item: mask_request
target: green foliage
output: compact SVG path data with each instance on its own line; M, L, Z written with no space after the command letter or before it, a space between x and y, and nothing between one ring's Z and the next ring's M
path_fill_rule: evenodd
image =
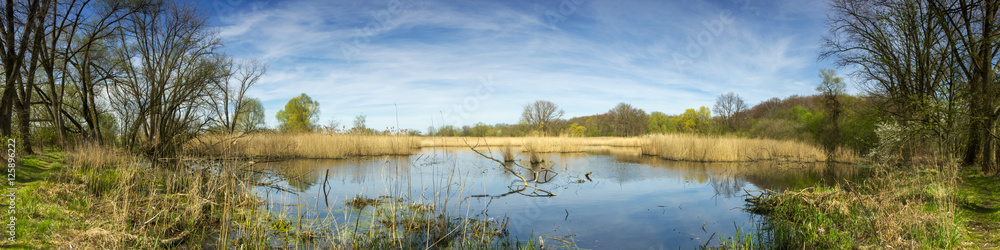
M707 107L701 106L698 110L692 109L687 109L684 113L679 116L679 124L678 129L680 132L691 133L707 133L711 131L711 111Z
M316 127L315 123L317 122L320 110L319 109L319 104L317 101L313 101L309 96L304 93L299 96L293 98L286 104L285 109L279 111L276 116L280 124L279 126L282 131L289 132L304 132L311 131Z
M264 117L264 109L259 99L255 98L247 98L242 101L240 114L235 122L236 132L250 133L264 128L265 124Z
M822 80L821 84L817 86L816 90L824 95L842 95L846 94L846 85L841 78L837 76L835 71L832 69L821 69L819 75Z
M647 128L650 133L657 134L661 134L672 133L677 132L677 120L661 112L653 112L650 116L648 121Z
M563 134L565 134L571 137L582 137L585 135L586 131L586 127L580 125L576 123L572 123L564 130Z
M103 137L102 140L112 143L116 142L116 140L119 130L118 124L116 120L115 116L110 113L102 113L98 116L99 121L98 121L101 133Z

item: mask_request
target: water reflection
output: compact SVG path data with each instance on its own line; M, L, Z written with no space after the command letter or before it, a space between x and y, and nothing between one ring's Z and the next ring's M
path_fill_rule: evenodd
M456 149L427 150L413 156L378 157L343 160L298 160L261 164L265 168L280 176L283 185L296 192L269 197L274 204L271 209L284 209L284 205L293 204L342 222L350 216L342 216L345 199L361 194L370 197L389 196L438 205L459 216L482 214L493 217L506 217L510 219L509 230L511 236L526 239L531 236L546 235L557 237L574 234L573 240L582 248L602 248L691 247L701 245L714 233L734 235L734 225L753 227L752 216L740 210L744 203L742 196L746 191L764 188L778 190L811 186L821 182L832 182L853 179L863 170L847 165L818 163L812 164L788 163L712 163L668 161L657 157L643 156L638 148L612 147L608 148L589 148L586 153L541 154L545 162L538 164L529 164L525 155L517 155L516 164L502 165L468 150ZM524 177L527 184L552 192L553 197L532 197L521 195L507 195L523 181L515 173ZM499 155L499 152L482 152L487 155ZM505 171L505 166L515 171Z

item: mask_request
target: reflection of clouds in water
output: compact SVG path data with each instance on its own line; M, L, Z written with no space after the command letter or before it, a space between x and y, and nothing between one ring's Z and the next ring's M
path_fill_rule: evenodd
M559 196L548 198L533 198L514 195L496 199L469 197L484 194L494 195L508 192L510 184L521 180L504 170L499 164L463 149L432 149L410 156L375 157L340 160L299 160L270 163L268 168L289 181L287 185L301 192L287 201L325 209L323 197L323 179L328 170L331 208L342 206L345 199L359 194L369 197L385 195L408 198L413 201L449 207L447 211L480 212L489 204L489 214L510 216L512 225L523 225L517 229L512 229L512 235L526 237L534 232L555 230L578 235L582 247L603 247L632 248L659 244L676 245L699 245L714 232L733 234L733 222L742 225L748 221L748 215L734 208L743 206L741 195L744 189L759 187L773 189L811 185L825 177L853 176L854 168L836 165L785 163L715 163L671 161L649 156L642 156L637 148L610 148L606 149L588 149L589 153L564 153L542 154L547 161L536 169L550 169L559 175L538 178L545 183L536 185L554 192ZM522 153L517 153L519 164L530 167ZM592 181L582 181L586 172L591 172ZM527 177L531 170L519 169ZM700 227L707 223L705 233Z

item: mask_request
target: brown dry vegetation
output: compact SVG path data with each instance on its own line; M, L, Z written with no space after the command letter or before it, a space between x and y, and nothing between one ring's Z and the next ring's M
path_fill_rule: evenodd
M825 152L819 148L802 142L765 139L756 139L732 137L703 137L681 134L673 134L671 135L660 135L645 139L642 148L643 154L658 156L662 158L674 160L724 162L774 160L802 162L814 162L827 160ZM855 162L858 158L847 150L842 150L837 153L838 158L834 161Z
M529 154L585 152L609 148L641 148L642 154L657 156L666 159L688 161L725 162L770 160L805 162L827 161L826 153L818 147L803 142L731 137L709 137L683 134L661 135L645 137L439 137L387 136L374 136L327 134L252 134L243 136L205 135L189 143L189 151L193 154L216 156L234 156L244 158L342 158L354 156L403 155L411 154L421 147L459 147L494 148L502 151L509 147L515 152L525 152ZM838 162L854 162L860 159L847 149L836 152Z
M188 143L188 149L191 154L207 156L228 156L244 158L326 158L333 159L357 156L398 155L407 155L420 145L415 137L406 136L352 135L308 133L286 134L263 133L265 134L251 134L239 136L207 135L202 136Z
M220 166L218 175L205 171L179 171L168 168L152 167L135 155L112 148L95 145L82 145L67 154L53 153L33 157L45 158L35 161L49 166L40 169L39 178L25 183L23 188L18 190L24 204L20 212L32 217L20 225L19 230L28 230L23 242L36 247L50 247L55 246L87 249L102 248L108 249L161 248L188 244L200 246L223 244L215 235L229 224L226 219L218 216L231 214L239 208L252 208L259 204L256 198L240 190L246 185L235 179L240 175L227 171L233 167ZM223 234L230 231L239 233L239 229L223 230Z

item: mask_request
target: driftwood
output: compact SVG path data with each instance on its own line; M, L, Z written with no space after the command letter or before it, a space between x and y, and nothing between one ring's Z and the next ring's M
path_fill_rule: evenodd
M528 180L509 166L510 165L514 165L532 171L537 178L538 171L534 171L515 162L512 164L505 164L505 162L484 154L476 149L479 145L472 146L467 140L465 140L466 145L474 152L485 158L489 159L500 164L503 169L519 178L523 184L510 185L511 191L500 195L484 195L472 196L475 197L501 197L516 193L526 196L533 197L547 197L556 196L555 194L549 191L542 189L530 184ZM534 190L529 193L523 193L529 189ZM486 144L488 150L490 145Z

